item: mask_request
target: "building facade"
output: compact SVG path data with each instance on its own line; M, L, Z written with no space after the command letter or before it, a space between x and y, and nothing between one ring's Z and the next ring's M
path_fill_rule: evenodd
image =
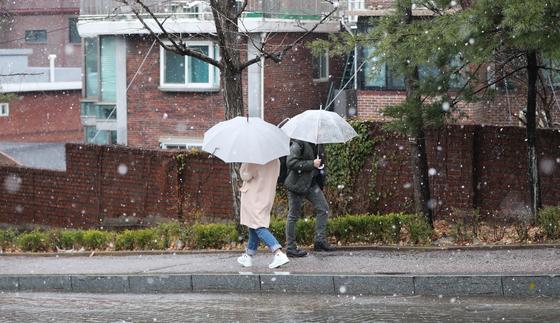
M127 8L110 1L82 1L78 30L84 41L84 85L81 105L82 123L85 127L86 141L101 144L116 144L154 148L187 148L201 146L204 131L224 119L223 80L217 68L197 59L172 53L161 47L136 18L127 13ZM330 83L340 75L340 62L325 55L315 57L306 42L339 30L338 18L322 24L302 43L289 52L280 63L264 60L247 68L243 75L245 111L248 115L261 117L274 124L305 110L318 108L326 102ZM302 35L303 28L310 28L319 22L321 15L329 10L322 1L289 0L285 1L260 1L250 2L241 19L239 30L251 38L244 43L243 59L255 57L258 47L265 43L268 48L277 48L290 43ZM153 3L152 9L155 14L171 13L170 19L166 20L166 28L185 35L186 44L213 58L219 58L220 52L211 11L205 1L174 1L162 4ZM108 19L107 12L120 12ZM153 20L146 18L147 24L153 24Z
M0 78L0 141L67 142L81 141L83 137L83 128L80 123L79 114L79 101L81 90L81 39L78 35L76 25L79 12L79 0L69 0L40 1L36 0L11 1L0 1Z

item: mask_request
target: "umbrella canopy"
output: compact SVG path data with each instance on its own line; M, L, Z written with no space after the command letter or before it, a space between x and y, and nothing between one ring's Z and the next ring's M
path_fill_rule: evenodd
M202 149L214 155L228 163L237 162L242 162L258 164L265 164L272 160L289 154L289 143L290 139L277 127L259 118L253 117L238 117L218 123L205 132L204 136Z
M295 116L283 125L281 129L291 138L297 139L317 144L336 143L342 143L348 141L358 135L350 124L335 112L323 110L307 110Z

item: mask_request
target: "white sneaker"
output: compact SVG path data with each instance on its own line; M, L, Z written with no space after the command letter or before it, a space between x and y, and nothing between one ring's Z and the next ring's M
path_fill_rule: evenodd
M252 265L252 257L245 253L244 253L239 257L237 258L237 262L243 266L244 267L251 267Z
M289 260L287 256L281 251L280 251L274 255L273 261L269 264L269 268L271 269L276 268L289 262Z

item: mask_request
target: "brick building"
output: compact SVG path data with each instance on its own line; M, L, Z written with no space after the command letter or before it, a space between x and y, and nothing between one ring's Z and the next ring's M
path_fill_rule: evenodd
M84 38L84 85L81 110L87 141L100 144L115 143L139 147L186 148L200 145L205 130L224 119L224 105L221 91L223 82L217 69L209 64L189 57L183 57L165 50L158 45L136 18L127 13L127 8L114 2L109 6L106 1L81 1L81 13L78 25L79 34ZM268 61L250 66L243 74L244 100L249 115L262 117L272 123L279 123L285 118L325 104L330 83L340 72L341 63L326 56L314 57L306 44L302 43L286 55L280 64ZM256 49L266 38L266 45L271 47L289 43L302 35L302 28L310 28L320 20L320 15L332 8L322 1L287 0L283 1L250 1L240 23L252 40L245 43L247 57L253 57L258 53ZM172 13L165 25L168 29L185 35L187 45L197 49L213 58L220 55L211 11L206 1L179 1L163 4L152 1L145 1L157 15L163 12ZM321 24L308 40L339 31L339 22L337 18ZM108 19L109 12L118 13Z
M0 94L10 94L10 100L5 99L0 104L0 141L66 142L83 140L83 131L79 117L79 102L81 86L81 40L77 32L76 25L79 12L79 0L65 0L43 1L34 0L12 1L0 1L0 78Z

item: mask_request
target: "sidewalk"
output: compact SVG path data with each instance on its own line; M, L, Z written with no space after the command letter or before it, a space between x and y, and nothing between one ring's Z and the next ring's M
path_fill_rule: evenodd
M272 256L264 251L257 255L251 268L243 268L235 261L241 252L195 252L130 254L126 255L96 254L92 256L59 254L46 256L42 255L25 256L0 255L0 291L46 291L120 293L168 293L213 291L226 292L258 292L341 294L360 295L431 295L454 296L549 296L560 297L560 248L542 247L501 249L491 248L445 250L432 249L404 250L384 248L364 250L341 250L330 253L311 252L306 258L291 258L290 263L274 270L267 269Z

